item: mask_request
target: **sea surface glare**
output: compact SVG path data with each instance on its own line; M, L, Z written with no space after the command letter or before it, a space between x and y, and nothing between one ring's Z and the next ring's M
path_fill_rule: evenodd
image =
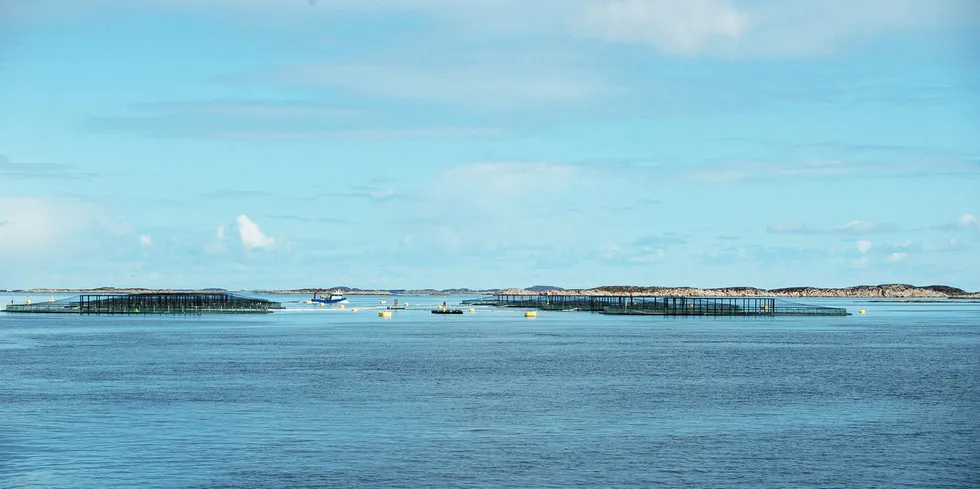
M720 318L620 317L568 312L540 312L535 319L524 318L519 310L483 310L458 316L436 316L418 305L379 319L376 298L353 298L346 310L293 309L268 315L203 317L34 315L0 313L0 488L230 487L485 487L980 488L980 303L910 304L824 301L858 313L850 317Z

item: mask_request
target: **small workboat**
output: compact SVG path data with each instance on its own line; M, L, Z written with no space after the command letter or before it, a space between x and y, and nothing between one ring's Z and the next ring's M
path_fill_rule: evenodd
M460 309L449 309L445 302L441 306L437 306L437 308L430 311L434 314L463 314L463 311Z
M437 309L433 309L431 312L434 314L461 314L465 313L462 310L458 309L443 309L439 308Z
M397 297L393 302L393 305L389 306L387 306L387 309L392 310L392 309L397 310L405 309L407 307L403 304L399 305Z
M321 295L320 292L322 291L317 291L313 294L313 298L311 300L312 303L330 304L335 304L346 303L348 302L347 298L341 293L337 292L330 293L329 295Z

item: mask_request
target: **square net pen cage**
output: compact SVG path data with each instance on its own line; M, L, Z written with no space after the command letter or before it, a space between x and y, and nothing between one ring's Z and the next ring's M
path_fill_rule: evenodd
M106 314L243 314L270 313L278 309L283 309L282 303L231 293L210 293L174 292L170 293L103 294L84 294L74 297L58 300L50 299L46 301L7 305L2 311L13 313L43 313Z

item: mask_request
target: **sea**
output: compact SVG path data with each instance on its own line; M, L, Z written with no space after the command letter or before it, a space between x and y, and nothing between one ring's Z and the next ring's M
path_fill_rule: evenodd
M159 316L91 316L0 313L0 487L5 488L501 488L654 487L741 488L980 488L980 303L810 299L803 302L847 308L851 317L626 317L577 312L541 312L526 319L521 310L478 307L461 315L431 315L437 303L458 304L462 296L399 297L409 308L378 317L392 297L352 296L344 308L307 305L305 296L269 296L287 308L269 315ZM26 296L0 295L0 303L23 302Z

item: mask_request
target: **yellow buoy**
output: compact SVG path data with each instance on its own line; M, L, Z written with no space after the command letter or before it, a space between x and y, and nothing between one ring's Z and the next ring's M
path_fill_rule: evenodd
M475 310L474 308L470 308L469 311L470 312L472 313L476 311Z
M311 304L313 303L312 300L306 300L306 304Z
M341 304L339 306L340 309L344 309L345 307L345 305Z
M319 303L320 308L321 307L325 307L326 304L324 303Z
M26 304L29 305L31 304L31 300L29 299L27 299Z
M536 317L536 312L534 311L528 311L524 312L524 317L530 317L528 318Z
M387 302L386 300L382 300L381 299L380 304L386 304Z
M378 314L378 316L384 318L388 318L392 317L392 313L389 311L380 311Z
M55 300L53 296L51 296L49 300L49 302L55 302Z
M406 302L405 304L404 302L404 306L407 307L410 305L410 304Z
M863 309L861 309L860 311L859 309L859 314L864 314L867 312Z
M352 312L356 312L359 310L356 308L351 308L350 311Z

